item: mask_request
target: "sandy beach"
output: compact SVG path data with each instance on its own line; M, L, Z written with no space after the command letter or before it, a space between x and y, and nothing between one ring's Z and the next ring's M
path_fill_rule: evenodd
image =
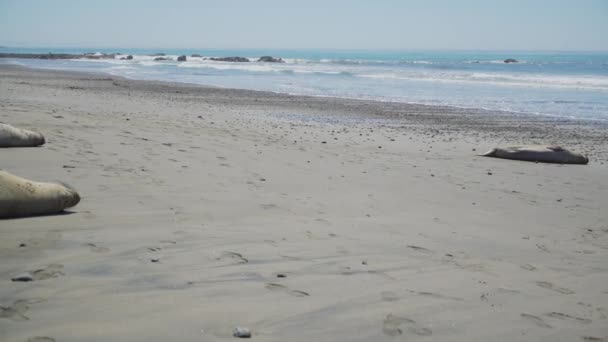
M42 147L0 149L0 168L29 179L66 182L80 191L82 203L61 215L0 220L0 340L10 342L45 336L58 341L233 341L232 330L238 326L250 328L253 341L608 341L608 123L470 109L300 96L126 79L106 75L36 70L0 64L0 122L44 133L47 143ZM495 146L533 143L561 145L589 155L589 165L559 165L504 160L477 156ZM41 277L31 282L15 282L10 279L23 272L38 270Z

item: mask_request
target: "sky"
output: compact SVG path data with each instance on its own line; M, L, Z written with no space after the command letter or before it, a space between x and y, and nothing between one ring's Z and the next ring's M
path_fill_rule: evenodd
M0 0L0 45L14 47L184 48L262 48L285 49L311 48L330 49L363 49L494 50L563 50L608 51L608 0L342 0L133 0Z

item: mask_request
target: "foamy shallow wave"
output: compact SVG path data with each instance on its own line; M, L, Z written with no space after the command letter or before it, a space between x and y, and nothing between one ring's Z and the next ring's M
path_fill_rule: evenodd
M256 62L257 57L250 57L251 62L235 62L213 61L208 56L198 57L187 57L187 62L177 62L178 55L167 55L162 57L171 59L164 61L154 61L160 56L134 55L132 60L121 60L119 55L114 59L101 59L97 60L77 59L72 61L91 63L122 65L132 65L136 64L145 67L151 67L172 65L181 69L205 69L221 71L236 71L258 73L307 74L346 76L384 80L403 80L448 83L466 83L489 84L496 86L511 86L584 89L597 90L608 90L608 76L594 75L547 75L526 73L478 72L446 71L446 67L434 69L397 69L381 64L376 64L377 61L323 59L318 61L302 59L296 60L287 59L285 63L264 63ZM424 60L414 60L412 61L400 61L399 65L408 64L430 65L434 63ZM486 62L496 64L505 62L496 60Z
M608 90L608 77L594 76L561 76L527 75L491 74L476 73L472 74L446 73L441 74L433 73L422 74L420 73L376 73L374 74L356 74L357 77L381 79L406 80L415 80L431 82L450 82L454 83L465 82L469 82L483 84L491 84L497 86L524 86L558 88L589 89L592 90Z

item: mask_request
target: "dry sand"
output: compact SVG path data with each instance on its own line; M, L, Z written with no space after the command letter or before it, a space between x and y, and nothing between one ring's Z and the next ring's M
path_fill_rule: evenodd
M0 340L10 342L45 336L61 341L231 341L234 326L250 327L255 341L597 341L608 338L608 134L607 124L473 110L323 98L297 97L268 93L120 79L110 76L30 70L4 65L0 67L0 122L43 132L48 140L44 147L0 149L0 167L20 176L40 181L63 180L78 189L84 200L67 214L0 221ZM589 166L567 166L511 161L475 156L494 146L517 143L557 143L590 155ZM39 270L33 282L14 282L10 279L24 272Z

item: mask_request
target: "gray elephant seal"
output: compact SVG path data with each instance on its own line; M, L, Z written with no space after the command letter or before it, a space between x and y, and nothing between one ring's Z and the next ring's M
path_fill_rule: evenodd
M74 206L79 203L80 197L76 191L68 186L60 184L35 182L14 175L4 170L0 170L0 218L29 216L51 214L57 213Z
M7 124L0 123L0 147L31 147L43 145L45 142L44 136L40 133L22 129L17 128Z
M507 159L548 163L573 164L588 164L589 160L587 157L579 153L573 152L558 146L553 146L540 145L536 146L516 146L500 148L494 148L481 156L493 157Z

